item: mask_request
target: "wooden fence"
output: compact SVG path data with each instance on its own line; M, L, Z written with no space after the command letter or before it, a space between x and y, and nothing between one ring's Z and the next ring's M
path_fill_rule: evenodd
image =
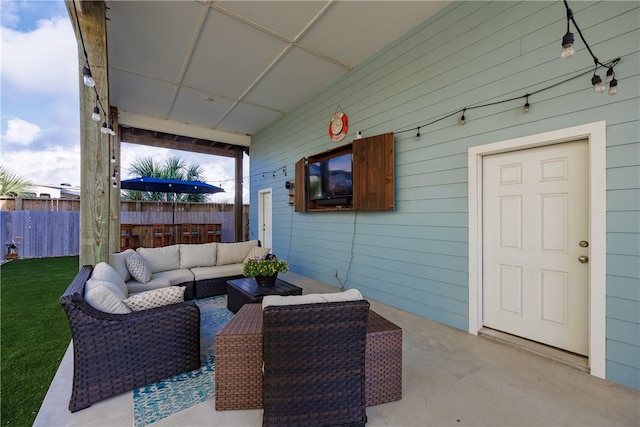
M80 211L2 211L0 214L2 225L0 232L0 242L4 243L4 254L7 254L7 245L11 244L12 240L17 243L18 257L23 258L35 258L56 256L75 255L79 254L79 243Z
M0 241L3 245L3 253L0 259L4 259L9 245L14 240L18 245L18 254L20 258L31 258L73 255L79 255L80 217L80 200L74 199L14 198L0 197ZM121 206L121 223L136 224L152 224L157 223L174 224L187 223L204 224L211 223L222 224L222 242L231 242L234 238L234 224L233 205L210 203L176 203L175 207L171 202L144 202L122 201ZM248 240L248 205L243 205L243 240Z

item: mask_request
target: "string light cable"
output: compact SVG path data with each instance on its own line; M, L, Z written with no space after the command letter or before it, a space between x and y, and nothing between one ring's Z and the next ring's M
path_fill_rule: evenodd
M594 62L595 66L591 82L595 92L600 93L604 92L606 88L605 84L609 82L609 95L613 95L617 94L618 90L614 69L619 60L608 64L603 64L596 56L589 45L576 21L572 11L568 4L567 0L563 0L566 11L567 21L567 31L562 40L562 47L561 58L571 58L575 53L575 49L573 45L575 40L573 34L570 30L570 23L574 23L573 24ZM602 81L597 72L599 66L607 68L606 79L606 83Z
M421 136L420 131L424 128L432 125L452 117L460 115L459 122L462 126L468 119L466 112L469 110L478 109L523 99L525 103L523 108L523 112L527 112L531 109L530 98L537 94L544 92L579 78L587 74L591 73L592 68L588 67L579 71L578 73L560 81L531 92L518 96L502 99L495 101L475 105L467 106L463 108L457 109L431 121L408 128L395 131L394 133L398 134L417 131L416 140ZM620 57L601 64L602 66L611 69L620 61ZM609 83L617 87L617 81L613 78Z
M93 89L95 94L95 106L93 109L91 116L92 120L98 122L101 120L100 111L105 119L101 127L100 132L106 134L115 135L112 126L106 125L107 118L111 117L107 113L102 103L97 90L95 80L92 75L87 51L79 20L77 8L75 2L72 2L77 26L83 53L85 59L85 63L82 68L83 81L86 86Z

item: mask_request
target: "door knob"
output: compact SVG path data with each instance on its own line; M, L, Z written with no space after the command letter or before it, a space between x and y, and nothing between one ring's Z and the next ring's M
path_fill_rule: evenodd
M578 259L579 261L584 264L589 262L589 257L585 255L582 255L578 257Z

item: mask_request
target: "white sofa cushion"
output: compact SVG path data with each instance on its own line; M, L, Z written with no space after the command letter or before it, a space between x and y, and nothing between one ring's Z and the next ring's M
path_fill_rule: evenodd
M130 295L150 290L163 288L171 286L169 279L158 277L154 275L154 276L149 282L145 283L141 283L135 280L132 280L126 283L128 288L129 294Z
M148 283L152 277L152 273L150 268L146 260L142 256L136 253L128 257L125 261L129 271L132 277L137 281L143 283Z
M173 286L181 284L188 282L193 282L194 276L192 272L188 269L176 269L178 270L165 271L153 274L155 278L166 280Z
M217 243L206 243L204 244L183 244L179 245L180 257L180 267L182 268L203 267L216 265Z
M288 305L307 304L331 302L353 301L362 300L363 298L362 294L356 289L350 289L343 292L322 294L313 294L290 296L268 295L263 298L262 305L263 309L269 306L279 306Z
M145 248L141 247L137 249L137 253L141 255L147 262L150 268L152 273L171 270L175 270L180 268L180 258L179 245L171 245L166 247L154 248Z
M251 249L253 247L258 245L258 240L251 240L253 241L230 243L219 243L217 247L217 260L216 265L222 265L242 263Z
M130 313L131 309L122 302L126 297L117 286L110 282L91 278L85 283L85 299L90 305L98 310L108 313L115 314L123 314Z
M196 281L234 276L243 275L243 263L237 263L235 264L231 264L219 266L209 267L196 267L190 269L194 276Z
M176 286L172 286L167 288L157 289L140 293L132 296L124 300L123 302L134 311L139 311L163 306L172 304L176 304L184 301L184 295L185 287Z
M109 263L120 275L125 282L131 280L131 277L125 262L126 258L135 253L135 250L132 249L128 249L124 251L117 253L111 253L109 256Z
M263 259L266 255L270 253L271 249L272 248L266 248L258 246L255 246L251 248L243 261L243 263L247 263L250 259Z
M134 293L138 293L150 290L183 284L194 280L194 275L189 269L178 269L176 270L166 271L155 273L150 281L146 283L142 283L134 280L127 282L127 286L130 294Z
M126 298L128 295L128 289L124 281L119 273L110 265L105 262L101 262L96 264L92 272L91 278L112 283L115 286L123 293L123 298Z

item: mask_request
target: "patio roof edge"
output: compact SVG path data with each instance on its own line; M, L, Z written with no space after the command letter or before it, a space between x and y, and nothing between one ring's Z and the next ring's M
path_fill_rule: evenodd
M120 125L140 128L174 134L178 134L190 137L226 143L234 145L249 147L251 146L251 136L197 125L131 112L120 110L118 116Z

